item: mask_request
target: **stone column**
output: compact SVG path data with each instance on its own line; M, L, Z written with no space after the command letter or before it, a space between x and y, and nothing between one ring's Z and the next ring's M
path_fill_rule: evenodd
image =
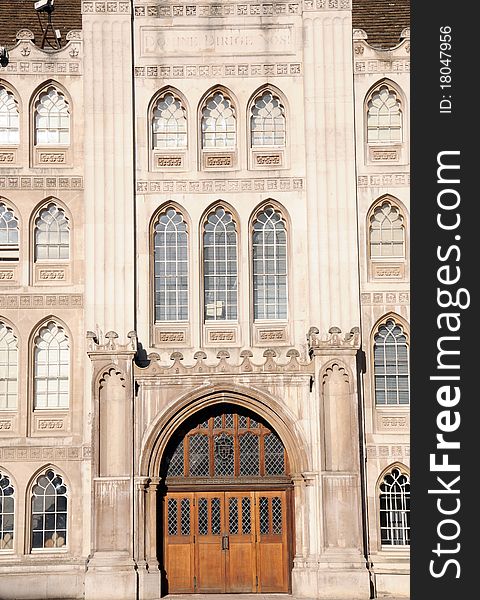
M91 360L93 373L92 382L93 410L92 435L92 546L85 576L85 600L130 600L137 597L137 579L134 543L134 529L138 524L134 515L133 443L133 361L136 351L136 335L132 332L128 335L130 342L124 345L117 344L117 333L107 332L106 343L100 343L93 332L89 332L89 356Z
M157 512L157 494L159 479L155 478L147 480L143 477L143 482L138 485L138 493L137 497L138 503L137 513L138 517L136 531L138 541L137 562L139 593L138 597L142 600L150 599L155 600L161 597L161 577L157 555L157 541L156 536L157 524L156 520Z
M319 598L332 598L349 600L370 598L369 578L363 546L359 422L356 358L360 343L359 330L355 329L345 335L337 327L331 327L327 339L319 340L316 335L317 329L310 329L309 347L315 367L317 383L315 390L316 398L320 408L320 426L322 438L322 457L321 470L316 480L312 481L319 498L320 513L317 522L318 533L317 538L318 550L316 569L316 590L313 594Z
M84 151L85 205L85 326L97 333L111 331L126 332L134 328L134 202L133 175L134 171L132 93L131 17L129 1L99 2L82 0L82 22L84 41L84 98L85 146Z
M322 334L335 322L344 332L359 324L359 295L357 242L353 76L352 71L352 25L350 0L304 1L303 23L304 41L304 91L306 174L306 190L308 217L309 272L309 306L310 320L318 325Z

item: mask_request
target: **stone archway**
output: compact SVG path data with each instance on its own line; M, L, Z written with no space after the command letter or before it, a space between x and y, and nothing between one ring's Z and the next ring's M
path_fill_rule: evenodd
M300 473L309 472L304 443L293 416L275 399L268 395L236 386L228 390L218 387L191 393L171 404L151 425L145 435L141 460L142 477L139 486L139 520L144 522L143 532L139 531L139 546L145 548L145 563L164 569L163 556L157 551L162 547L164 530L169 524L165 522L166 514L157 508L167 492L164 471L162 476L162 464L170 442L178 430L194 420L196 415L211 411L222 405L229 405L244 415L255 414L259 420L277 434L285 449L289 467L288 481L276 482L277 497L268 496L260 481L250 489L237 485L235 492L240 503L248 497L254 502L269 503L269 511L280 502L278 493L284 493L285 511L284 528L288 531L287 574L282 584L276 587L265 579L263 587L261 579L257 580L259 574L252 574L252 585L250 589L212 586L211 591L288 591L290 587L290 573L295 552L303 535L299 523L287 522L286 517L293 519L294 512L291 508L300 498L299 486L303 487L303 479ZM182 496L185 505L193 510L193 502L198 501L195 490L185 488L181 491L191 494ZM233 492L217 488L216 491L227 495L220 498L219 502L235 503ZM186 591L209 591L207 586L198 585L192 578L192 586ZM198 508L192 514L192 527L198 527ZM182 549L195 560L196 549L191 547ZM174 499L181 501L180 496L170 495L172 507ZM226 507L224 520L230 517ZM294 515L296 521L303 512ZM256 532L251 530L253 541ZM268 493L275 491L275 484ZM165 592L165 581L161 587ZM212 508L210 499L207 507ZM207 498L204 492L202 498ZM224 528L229 526L224 522ZM294 492L292 482L296 488ZM298 522L303 523L303 518Z

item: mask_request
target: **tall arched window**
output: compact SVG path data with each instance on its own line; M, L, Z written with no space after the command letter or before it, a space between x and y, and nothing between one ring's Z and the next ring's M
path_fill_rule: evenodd
M269 90L264 90L256 97L251 109L250 125L251 131L251 144L253 147L274 146L285 146L286 135L285 114L284 107L278 97Z
M186 111L182 104L181 100L169 91L161 96L156 103L153 110L152 127L152 140L154 149L187 148L187 124Z
M380 325L374 339L374 362L375 396L376 405L409 405L409 363L407 339L401 326L392 319L388 319L384 324Z
M368 143L398 143L402 142L402 112L401 103L395 90L386 84L382 84L370 94L367 104L367 139Z
M181 214L171 207L160 215L154 229L154 291L155 321L184 321L188 319L188 249L187 226Z
M70 140L70 113L68 103L64 95L54 87L50 86L44 91L40 93L35 105L35 144L40 145L60 145L69 144Z
M39 330L34 341L34 405L35 409L53 408L68 409L69 399L69 383L70 357L69 340L63 328L51 320Z
M14 527L15 505L15 491L8 475L1 471L0 472L0 550L13 550Z
M287 245L285 223L280 213L272 207L268 206L258 214L253 224L252 244L253 254L253 287L254 319L287 319Z
M19 256L19 230L17 218L15 216L13 210L0 200L0 260L18 260Z
M372 259L381 258L392 258L403 259L405 256L405 230L404 219L399 208L389 201L384 201L373 210L370 219L370 255Z
M381 541L382 546L389 546L410 545L410 483L409 476L401 472L399 468L395 467L384 477L383 481L380 485L380 519Z
M35 260L60 260L69 258L69 239L70 233L68 220L63 209L53 203L41 209L35 223L34 244L35 242Z
M19 131L19 115L17 103L12 92L0 84L0 145L7 145L18 144L20 140Z
M67 542L67 489L62 476L50 469L38 477L32 491L32 532L31 545L32 549L52 549L64 547Z
M17 339L10 327L0 320L0 410L15 410L17 406L18 392L18 348Z
M202 143L202 148L206 149L225 148L234 148L236 144L236 124L235 111L231 101L222 91L217 90L207 98L202 109L201 123Z
M222 207L218 207L210 213L204 226L203 241L204 298L205 312L205 320L237 320L237 237L236 226L231 214Z

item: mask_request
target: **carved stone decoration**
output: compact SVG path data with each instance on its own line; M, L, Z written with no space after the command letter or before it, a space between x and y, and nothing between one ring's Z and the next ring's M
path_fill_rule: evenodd
M319 333L319 329L316 327L311 327L308 332L307 337L308 347L310 355L320 354L322 350L326 350L334 348L337 350L346 349L358 349L360 346L360 331L359 327L354 327L349 332L342 336L341 330L337 327L330 327L327 338L322 340L318 337Z
M137 339L136 332L130 331L127 335L127 337L130 341L123 345L116 342L118 335L116 332L112 331L107 332L103 337L107 340L102 343L101 339L101 335L88 330L86 335L89 353L100 352L110 352L135 351L137 350Z
M16 35L16 39L20 41L26 40L30 40L33 42L35 38L34 39L34 34L31 30L27 29L22 29L18 31Z
M135 377L151 377L175 375L179 374L186 375L198 373L210 374L217 373L239 374L244 373L279 373L298 372L313 375L313 362L300 362L300 352L295 349L289 349L286 353L287 362L278 359L276 351L268 347L263 354L265 361L262 365L251 362L252 355L251 350L245 349L240 352L241 363L237 365L230 362L230 355L228 351L224 350L219 351L216 356L219 361L215 364L208 364L207 355L204 351L195 352L194 357L195 365L185 366L183 353L175 352L169 355L174 364L167 366L160 365L160 355L151 352L148 356L149 363L146 367L135 365Z

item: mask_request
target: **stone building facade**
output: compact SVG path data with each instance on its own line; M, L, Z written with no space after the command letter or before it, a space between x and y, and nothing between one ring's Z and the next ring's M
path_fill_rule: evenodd
M176 593L280 592L303 598L361 599L409 594L409 194L409 52L408 3L338 0L211 2L57 0L52 20L61 24L62 47L40 47L41 35L31 3L23 1L15 22L0 12L0 42L9 48L9 62L0 75L0 598L153 599Z

